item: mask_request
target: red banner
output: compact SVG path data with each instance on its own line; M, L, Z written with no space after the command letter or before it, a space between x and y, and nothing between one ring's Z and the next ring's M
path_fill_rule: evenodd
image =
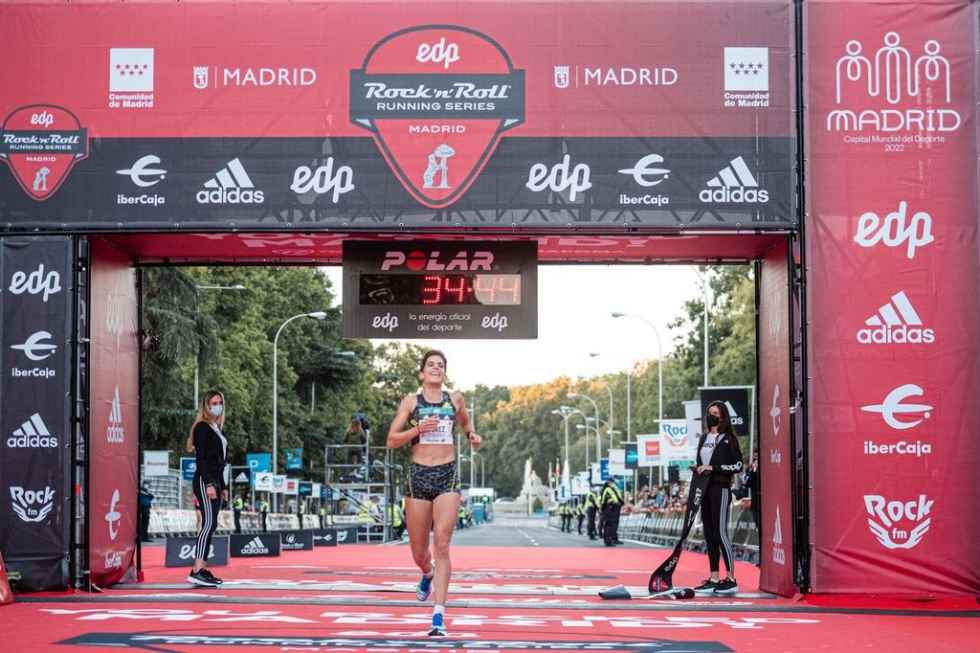
M139 352L137 348L137 306L135 272L128 259L96 238L92 243L90 297L91 316L90 327L91 339L89 452L90 462L89 497L89 560L92 582L103 587L133 576L134 558L138 526L137 475L139 433Z
M792 94L793 15L790 2L728 3L595 2L587 4L485 2L457 5L413 1L408 9L399 5L345 1L326 3L56 3L6 3L0 34L6 52L23 53L16 65L0 67L0 115L27 104L46 103L69 108L94 137L369 136L368 104L372 111L431 111L434 100L443 100L437 112L478 112L501 119L513 118L506 103L519 100L527 121L512 129L513 136L785 136L791 133L794 98ZM495 89L470 87L473 75L501 75ZM512 72L522 75L524 97L515 97L517 79ZM375 86L359 87L357 76L373 78ZM395 141L420 140L403 132ZM451 83L441 96L438 79Z
M809 377L811 581L814 591L929 595L947 593L975 594L980 588L980 526L973 516L980 494L974 472L980 453L973 416L980 361L978 282L975 80L977 20L968 2L876 3L814 1L806 3L808 107L807 237L809 280Z
M759 350L759 441L758 448L762 504L759 545L761 570L760 589L783 595L792 595L798 590L794 582L793 509L791 485L793 472L793 458L791 454L791 389L790 385L789 256L785 242L783 246L774 248L763 258L760 277Z

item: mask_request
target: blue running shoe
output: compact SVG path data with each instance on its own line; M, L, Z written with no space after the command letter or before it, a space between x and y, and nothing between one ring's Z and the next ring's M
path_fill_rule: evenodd
M431 629L427 635L431 637L445 637L447 634L444 625L444 621L443 614L435 613L432 617L432 624Z
M429 597L431 593L432 583L434 576L434 563L433 566L433 575L429 576L423 575L418 584L416 592L416 596L419 601L426 601Z

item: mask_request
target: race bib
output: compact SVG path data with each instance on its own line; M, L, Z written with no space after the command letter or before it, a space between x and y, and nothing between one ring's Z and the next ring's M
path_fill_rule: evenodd
M437 429L420 435L420 444L446 444L450 445L454 444L453 433L453 419L439 419Z

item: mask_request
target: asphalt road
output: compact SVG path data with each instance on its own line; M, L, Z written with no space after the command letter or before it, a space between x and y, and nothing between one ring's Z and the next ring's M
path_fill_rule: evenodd
M548 548L566 548L571 547L604 548L602 540L591 541L586 534L586 526L583 521L583 535L578 535L575 529L576 525L575 519L572 524L573 533L563 533L556 528L548 527L546 519L523 518L501 518L494 521L473 527L456 530L453 539L453 546L490 546L511 547L537 546ZM641 545L626 543L615 548L646 548Z

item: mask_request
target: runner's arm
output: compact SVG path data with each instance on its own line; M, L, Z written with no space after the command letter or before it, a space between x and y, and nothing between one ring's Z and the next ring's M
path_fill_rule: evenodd
M415 397L411 395L406 395L401 402L394 418L391 423L386 443L387 447L392 449L399 448L417 437L421 434L420 425L415 425L406 429L407 424L415 408Z

